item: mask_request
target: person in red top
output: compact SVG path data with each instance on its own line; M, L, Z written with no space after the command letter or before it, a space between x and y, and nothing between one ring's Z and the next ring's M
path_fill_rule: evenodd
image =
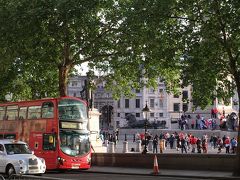
M230 139L231 138L227 137L224 142L226 150L226 153L229 154L230 153L229 149L230 151Z
M192 135L190 138L190 142L192 149L192 151L190 152L195 153L196 146L197 138Z

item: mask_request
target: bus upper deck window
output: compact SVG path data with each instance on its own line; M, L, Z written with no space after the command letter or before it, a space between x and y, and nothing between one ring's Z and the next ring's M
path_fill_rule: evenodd
M42 118L53 118L54 116L54 106L52 102L44 102L42 105Z
M5 114L5 107L0 107L0 120L4 120Z

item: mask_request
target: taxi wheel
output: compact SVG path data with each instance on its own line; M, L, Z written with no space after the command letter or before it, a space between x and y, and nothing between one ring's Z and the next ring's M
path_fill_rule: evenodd
M6 175L7 173L7 177L9 177L14 174L16 174L14 167L11 165L10 164L7 168Z

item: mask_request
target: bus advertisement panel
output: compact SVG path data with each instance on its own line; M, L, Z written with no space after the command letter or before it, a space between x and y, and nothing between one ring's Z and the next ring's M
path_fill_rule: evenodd
M28 143L31 150L33 150L36 156L44 158L46 162L47 169L86 169L90 168L91 162L91 154L90 133L88 127L88 110L86 102L78 98L72 97L61 97L59 98L50 98L37 100L5 103L0 105L0 139L14 139L24 141Z

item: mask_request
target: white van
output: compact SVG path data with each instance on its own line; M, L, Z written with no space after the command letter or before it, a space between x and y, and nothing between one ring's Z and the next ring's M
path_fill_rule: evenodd
M32 151L28 148L28 146L25 142L13 140L5 139L4 140L0 140L0 173L6 173L8 177L13 174L36 174L40 175L44 173L45 173L46 169L45 160L34 155Z

